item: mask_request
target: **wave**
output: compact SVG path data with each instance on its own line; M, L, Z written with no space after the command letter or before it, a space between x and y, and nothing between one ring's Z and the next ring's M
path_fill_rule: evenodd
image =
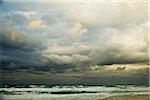
M0 94L2 94L9 95L7 94L14 95L19 95L27 93L30 94L79 94L92 93L90 94L95 93L124 93L129 92L127 93L132 92L148 92L150 89L149 87L137 86L123 86L119 85L114 87L98 86L85 86L79 85L81 86L54 86L50 88L44 87L33 87L33 86L29 88L13 88L15 87L9 88L0 88Z

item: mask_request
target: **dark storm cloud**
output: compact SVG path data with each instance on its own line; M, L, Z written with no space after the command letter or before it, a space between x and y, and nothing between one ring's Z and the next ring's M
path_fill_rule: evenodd
M42 42L41 40L30 37L26 35L20 31L10 26L2 26L2 24L1 23L0 34L1 52L1 68L4 69L9 69L9 68L14 70L18 68L28 68L28 69L33 66L33 67L42 65L41 58L40 59L41 50L45 49L45 47Z
M70 84L68 85L76 84L93 85L112 85L125 84L148 85L148 70L150 69L144 68L143 69L135 70L131 71L133 72L123 71L118 71L110 72L112 71L104 72L96 72L98 73L91 72L87 72L81 71L83 72L69 73L70 72L62 73L55 73L55 74L50 72L38 71L26 71L2 72L2 84L47 84L51 85L60 84L60 85L65 84Z
M0 0L0 5L2 5L3 1L4 0Z
M14 27L1 24L0 25L1 26L0 31L1 38L0 40L2 49L3 48L7 48L5 49L9 48L7 49L11 48L15 48L19 50L20 49L27 51L29 51L40 50L44 48L44 45L43 45L41 40L40 39L29 36L22 32L14 28Z

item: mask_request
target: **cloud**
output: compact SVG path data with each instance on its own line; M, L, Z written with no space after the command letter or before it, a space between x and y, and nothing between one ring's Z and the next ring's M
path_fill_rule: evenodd
M9 26L3 25L5 26L0 25L1 26L0 30L0 34L1 40L0 38L1 48L1 54L0 52L1 58L1 69L13 70L25 68L26 69L30 69L30 67L39 66L43 66L43 62L42 62L40 57L41 51L42 50L44 50L46 48L44 43L40 38L36 38L36 39L18 30L11 26ZM16 66L12 66L12 64L14 65Z
M77 54L70 55L72 56L62 55L63 56L59 55L50 54L48 55L42 55L45 57L51 62L53 62L57 64L70 64L70 66L74 65L78 66L76 65L81 64L88 61L90 59L86 56Z
M38 2L3 2L0 7L0 27L0 36L1 50L0 54L1 58L2 80L3 83L30 83L67 84L89 84L93 85L106 84L110 85L115 84L148 84L148 36L147 2L136 3L138 2L94 2L82 2L70 3L63 2L59 3L55 2L44 3Z
M4 17L9 16L10 16L10 17L15 15L24 16L29 19L38 14L36 13L38 12L32 11L25 11L21 10L23 11L10 12L8 12L8 13L3 15Z
M0 18L1 25L1 31L2 39L1 41L3 48L5 51L3 55L5 60L10 59L10 65L13 57L18 61L26 66L36 66L38 65L37 69L47 68L47 69L60 71L61 70L66 70L69 68L79 67L83 66L83 68L87 67L88 68L92 65L124 64L135 63L143 63L147 64L148 60L147 39L147 7L145 3L140 4L134 3L114 3L96 3L68 3L72 6L66 6L66 3L61 3L61 7L59 3L46 3L34 2L34 7L29 7L25 10L24 5L21 10L19 8L9 9L9 11L3 11ZM25 60L31 58L28 64ZM14 59L12 63L16 64ZM9 51L13 51L14 55ZM3 22L6 25L2 25Z
M31 29L35 29L42 28L46 27L46 24L41 20L33 20L32 22L27 25L27 28Z
M98 65L89 67L89 71L90 70L94 72L110 72L111 74L111 72L115 73L116 72L120 73L124 72L127 73L132 74L137 72L138 74L138 71L149 68L150 67L146 64L147 65L143 64L137 63L135 64L119 64L105 65ZM133 71L137 70L136 71L136 72Z
M84 3L78 4L81 6L73 6L72 9L72 14L71 18L76 21L79 22L84 25L88 26L89 28L92 27L119 27L130 26L141 23L146 20L147 16L147 4L145 3L138 4L136 3L124 2L120 2L110 3L112 2L104 3L99 2L95 3L90 3L86 2L88 3ZM113 5L114 4L116 5Z
M29 36L14 28L10 26L9 28L9 26L5 27L7 26L2 26L1 29L0 33L1 37L1 41L0 39L2 45L1 46L3 47L8 46L6 47L18 48L26 50L33 50L40 49L44 48L44 44L42 42L39 38L36 38L36 39L30 36L29 38Z
M146 62L148 62L148 55L147 51L145 52L142 51L129 48L124 48L124 47L120 45L116 45L115 47L111 47L97 48L99 49L92 51L89 55L91 59L92 57L92 62L96 62L95 63L100 65L107 64L112 64L119 63L117 64L121 63L123 64L130 63Z
M78 36L80 36L88 31L85 27L84 29L83 26L79 23L75 23L75 24L72 28L68 30L68 33L70 37L75 38Z
M56 73L41 71L12 71L11 73L9 72L2 71L2 81L3 85L5 83L14 84L14 83L18 84L22 83L27 84L27 83L38 84L49 84L53 85L58 84L71 84L69 85L75 84L94 85L110 85L127 84L146 85L148 85L148 70L150 70L146 67L149 67L144 65L138 64L140 65L136 64L130 65L126 64L128 65L114 65L102 66L98 66L99 69L87 70L80 70L79 72L71 71L66 71L63 73ZM121 66L126 66L126 69L124 70L118 71L117 68L118 66L123 67ZM138 66L137 70L136 67L136 66Z
M43 52L43 53L47 54L51 54L64 55L65 55L80 54L85 55L89 53L90 52L91 52L92 47L87 45L81 44L75 44L71 45L63 45L65 46L55 45L49 46L48 49Z

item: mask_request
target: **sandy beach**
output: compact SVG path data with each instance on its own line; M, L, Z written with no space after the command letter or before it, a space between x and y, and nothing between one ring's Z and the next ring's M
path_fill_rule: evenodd
M90 95L86 94L74 95L50 95L42 94L44 95L3 95L1 99L2 100L32 100L30 99L35 100L42 100L40 99L47 100L149 100L149 95L147 94L142 94L138 95L140 94L136 95L137 94L131 95L121 95L115 96L117 95L106 97L102 97L99 95Z
M103 99L98 99L101 100L149 100L149 95L147 94L143 94L139 95L128 95L114 96Z

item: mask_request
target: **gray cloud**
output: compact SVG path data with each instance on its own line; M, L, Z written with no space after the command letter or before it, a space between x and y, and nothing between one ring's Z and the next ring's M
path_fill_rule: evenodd
M41 57L40 59L41 50L45 49L44 43L39 39L37 38L35 39L34 37L28 36L20 31L10 26L2 26L1 24L0 33L1 53L1 68L4 69L11 69L15 70L21 68L28 68L28 69L33 66L42 66ZM16 66L11 66L12 64Z
M3 73L2 76L3 84L5 83L10 84L14 84L14 82L17 84L23 83L23 84L27 83L25 84L53 84L51 85L60 84L75 84L94 85L108 85L129 84L144 85L148 85L148 70L150 69L143 67L143 66L137 69L134 67L138 66L142 66L140 65L135 65L135 66L131 64L130 66L128 65L126 65L126 69L124 70L118 71L116 66L115 64L113 69L113 65L109 66L109 65L104 67L106 67L105 69L101 69L96 72L96 70L90 71L85 71L85 70L81 72L67 71L64 73L56 73L40 71L26 71L2 72ZM123 65L116 65L119 66L125 66ZM129 69L131 68L132 70Z

